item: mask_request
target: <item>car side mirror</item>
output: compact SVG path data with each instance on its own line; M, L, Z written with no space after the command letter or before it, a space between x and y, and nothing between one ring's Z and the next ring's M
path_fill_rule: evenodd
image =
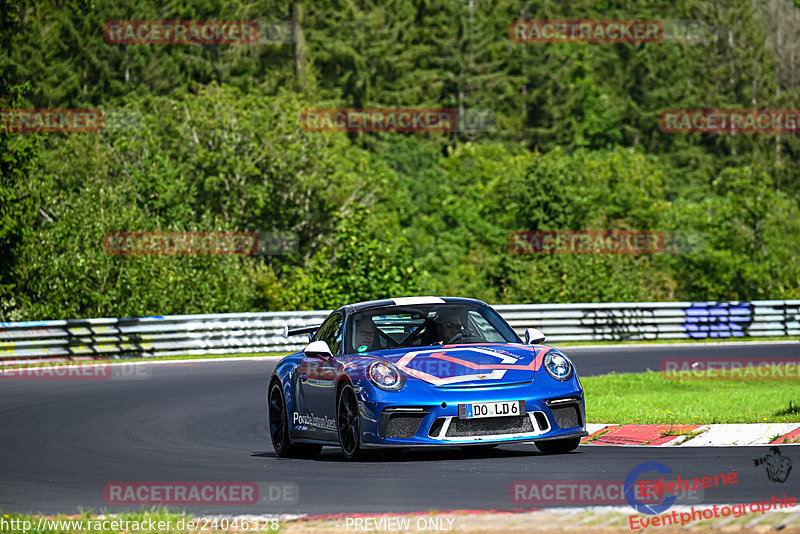
M544 333L537 329L532 328L530 329L526 329L525 334L525 343L532 345L541 344L545 339Z
M329 347L325 341L314 341L305 346L304 352L307 356L316 357L324 359L328 359L332 358L332 354Z

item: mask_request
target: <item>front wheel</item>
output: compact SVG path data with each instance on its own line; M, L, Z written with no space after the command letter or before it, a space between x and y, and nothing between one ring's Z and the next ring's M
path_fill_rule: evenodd
M535 444L538 449L541 453L546 455L555 454L562 454L570 452L576 449L580 443L580 438L567 438L563 439L559 439L542 441L536 441Z
M292 443L289 436L288 419L283 393L280 383L276 381L271 384L269 391L269 431L273 447L278 456L285 458L312 458L317 456L321 453L322 445L299 443Z
M337 425L339 441L345 458L349 460L356 460L364 456L364 451L361 445L361 436L360 417L358 407L358 403L355 392L351 384L347 383L340 391L337 402Z

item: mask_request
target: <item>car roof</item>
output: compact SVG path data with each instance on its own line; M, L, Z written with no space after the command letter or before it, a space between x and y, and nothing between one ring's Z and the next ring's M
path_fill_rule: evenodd
M385 299L360 302L343 306L338 310L344 310L349 314L377 308L399 306L441 304L478 304L486 306L487 304L479 300L475 299L455 297L435 297L428 296L424 297L408 297Z

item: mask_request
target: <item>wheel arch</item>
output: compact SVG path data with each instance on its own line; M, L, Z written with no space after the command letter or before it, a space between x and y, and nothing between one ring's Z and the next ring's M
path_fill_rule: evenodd
M340 391L348 384L355 387L352 379L349 374L346 372L340 375L337 379L336 390L336 395L337 401Z
M297 369L299 360L299 353L287 356L279 361L268 380L266 397L268 410L270 409L269 396L274 384L279 384L283 395L283 399L288 425L289 438L291 442L295 438L293 430L292 419L292 414L295 408L296 398L293 381L292 379Z

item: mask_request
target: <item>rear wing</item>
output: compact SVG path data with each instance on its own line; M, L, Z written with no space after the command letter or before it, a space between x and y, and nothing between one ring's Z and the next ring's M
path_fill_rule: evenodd
M287 338L293 336L305 334L314 335L321 325L311 325L293 329L288 329L288 327L284 327L284 331L283 335Z

